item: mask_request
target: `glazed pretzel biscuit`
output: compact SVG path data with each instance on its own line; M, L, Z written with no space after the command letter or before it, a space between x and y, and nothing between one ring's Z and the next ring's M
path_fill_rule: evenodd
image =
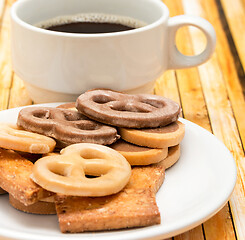
M159 96L147 94L133 95L125 94L117 92L106 90L92 90L94 91L89 91L83 94L78 97L76 102L76 106L77 110L92 119L114 126L133 128L151 128L155 127L164 126L172 122L176 121L178 117L181 110L179 105L175 102L169 99Z
M159 162L167 157L168 153L168 148L160 149L156 149L138 146L124 141L122 140L118 140L118 141L110 146L113 149L117 151L125 157L131 165L147 165Z
M74 144L67 147L61 151L61 155L48 156L40 159L35 163L31 177L36 183L50 191L67 195L78 196L103 196L113 194L120 191L127 183L130 177L131 171L131 167L125 158L116 151L108 147L95 144L83 143L78 144ZM89 178L88 175L96 177L94 178Z
M85 142L101 144L104 145L111 144L116 141L118 137L116 128L111 127L107 126L89 119L87 117L76 111L66 109L62 109L46 107L29 107L21 110L19 114L17 124L26 130L29 131L35 132L51 137L69 144Z
M135 129L123 128L119 128L119 133L122 139L123 139L128 142L138 145L143 146L154 148L166 148L170 146L174 146L179 144L182 140L184 136L185 132L185 128L184 124L179 121L170 124L166 126L157 128L149 129Z
M51 195L53 196L46 197L39 200L39 201L44 202L54 203L54 199L55 195Z
M23 212L35 214L46 214L44 215L56 214L56 211L54 202L51 202L39 201L31 205L27 206L22 203L16 199L10 194L9 195L9 202L14 208Z
M27 131L22 130L15 125L12 124L0 123L0 147L7 149L25 152L42 154L50 152L55 148L56 143L53 139L36 133L32 133Z

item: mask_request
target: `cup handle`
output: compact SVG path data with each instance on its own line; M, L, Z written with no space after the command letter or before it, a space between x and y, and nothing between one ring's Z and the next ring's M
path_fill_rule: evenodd
M196 66L201 64L210 58L215 49L216 41L216 36L215 31L212 25L206 20L200 17L195 16L183 15L179 15L181 16L176 16L169 19L168 23L169 43L169 52L168 69L187 68ZM177 49L176 42L175 37L176 39L176 33L179 28L187 25L196 27L203 31L206 37L207 41L206 47L203 52L199 54L194 56L190 56L184 55Z

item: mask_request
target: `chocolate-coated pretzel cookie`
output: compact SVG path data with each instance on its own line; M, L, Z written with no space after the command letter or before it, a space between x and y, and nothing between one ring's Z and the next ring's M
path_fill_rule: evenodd
M88 117L98 121L104 123L111 125L120 127L137 128L151 128L155 127L164 126L168 124L177 120L181 110L179 105L175 102L169 99L159 96L147 94L143 94L133 95L125 94L108 90L93 90L85 93L79 96L76 102L76 107L78 111L82 113Z
M82 114L76 111L66 109L62 109L47 107L30 107L22 109L19 113L18 118L17 125L25 129L25 130L34 132L45 135L70 144L86 142L87 143L95 143L99 144L106 145L110 144L114 142L118 139L117 131L114 127L107 126L89 119Z

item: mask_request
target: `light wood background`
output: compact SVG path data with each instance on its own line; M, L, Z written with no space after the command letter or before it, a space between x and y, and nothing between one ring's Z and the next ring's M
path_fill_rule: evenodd
M236 187L229 201L224 208L209 220L194 229L173 238L175 240L233 240L237 239L241 240L245 240L245 160L244 155L245 133L245 104L244 100L245 80L244 70L245 66L245 0L163 0L169 8L171 16L183 14L189 14L199 16L204 18L211 22L216 31L217 37L217 45L215 53L209 61L199 67L182 70L172 71L167 72L157 80L154 93L168 97L180 103L183 110L183 117L197 124L211 132L221 140L232 153L237 165L238 175ZM21 80L13 73L11 63L10 40L10 8L15 0L0 0L0 110L26 105L32 104L32 100L29 97ZM176 41L179 49L185 54L191 55L199 53L205 46L205 37L198 29L185 27L179 30Z

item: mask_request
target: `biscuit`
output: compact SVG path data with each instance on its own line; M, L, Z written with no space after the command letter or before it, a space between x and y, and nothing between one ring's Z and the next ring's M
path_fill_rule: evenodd
M112 148L122 154L127 160L131 165L147 165L159 162L167 157L168 153L168 148L158 149L144 147L135 145L127 142L120 139L115 143L109 146Z
M164 126L177 120L181 111L179 104L170 99L155 95L147 94L137 94L133 95L107 90L90 90L79 96L76 101L75 105L78 111L90 118L109 125L120 127L135 128L150 128Z
M14 208L23 212L35 214L46 214L44 215L56 214L56 211L54 202L49 202L39 201L33 204L27 206L22 203L16 199L10 194L9 195L9 202Z
M104 196L116 193L122 190L129 181L131 173L131 167L127 160L118 152L108 147L96 144L86 143L81 143L77 144L74 144L62 149L61 154L50 155L42 158L35 162L32 170L31 179L39 185L48 190L57 193L74 196ZM87 177L88 175L94 178Z
M135 129L123 128L119 128L119 133L121 136L121 138L128 142L141 146L144 146L154 148L164 148L177 145L181 142L184 136L185 132L185 128L184 124L179 121L175 122L163 127L147 129Z
M0 195L7 193L6 191L1 188L0 189Z
M165 166L165 170L171 167L172 166L179 160L180 156L180 145L175 145L177 146L169 147L168 150L168 156L162 161L164 166Z
M52 152L55 147L56 143L54 139L36 133L30 132L23 130L15 125L11 124L1 123L0 126L0 147L2 148L19 151L37 154L44 154L50 152Z
M57 107L57 108L61 108L68 109L76 111L78 110L75 108L75 102L71 102L69 103L62 104L58 106Z
M24 158L34 163L36 161L42 157L44 155L49 153L41 154L33 154L25 152L18 151L14 151ZM52 153L54 152L49 152Z
M32 172L33 163L20 156L20 155L10 150L0 149L0 187L12 195L16 199L25 205L30 205L36 202L45 197L52 195L53 194L43 189L32 181L29 176Z
M112 144L114 142L118 139L117 131L116 128L99 123L88 118L82 114L76 111L61 108L43 107L28 107L22 109L19 113L17 123L17 125L28 131L38 133L46 136L51 137L63 142L71 144L84 142L87 143L94 143L104 145Z
M90 231L96 231L126 228L148 226L156 224L160 224L161 220L159 211L156 202L155 195L162 184L164 179L164 166L161 161L160 163L142 167L134 167L128 184L122 191L116 194L104 197L76 197L61 195L56 195L55 199L56 209L59 221L60 228L63 233L71 232L72 233Z

